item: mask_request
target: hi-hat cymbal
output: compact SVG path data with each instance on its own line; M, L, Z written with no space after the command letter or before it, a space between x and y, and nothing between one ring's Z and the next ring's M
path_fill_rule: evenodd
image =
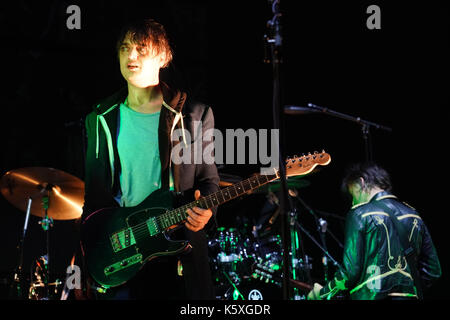
M30 211L31 214L40 217L45 217L45 212L43 201L43 197L49 196L47 215L54 220L69 220L79 218L82 213L82 207L84 200L84 182L76 177L57 169L42 167L29 167L25 168L16 169L6 172L1 179L0 186L2 195L13 205L17 208L23 211L27 211L28 198L32 197L32 203Z

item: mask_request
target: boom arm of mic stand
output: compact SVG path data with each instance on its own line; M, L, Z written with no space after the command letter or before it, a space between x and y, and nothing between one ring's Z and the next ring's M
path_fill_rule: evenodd
M370 126L390 132L392 131L392 128L382 125L369 121L361 119L360 117L356 117L352 116L332 110L328 108L315 105L316 104L308 103L308 107L324 113L333 116L365 125L365 126L370 127Z

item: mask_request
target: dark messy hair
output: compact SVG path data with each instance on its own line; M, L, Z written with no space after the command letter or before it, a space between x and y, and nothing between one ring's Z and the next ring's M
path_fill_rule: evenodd
M145 20L132 21L125 25L121 30L118 37L116 45L116 50L118 54L121 46L125 38L130 34L130 41L134 44L149 48L151 53L158 55L162 53L166 54L166 64L162 67L166 67L169 64L173 57L173 53L164 26L152 19L143 19Z
M366 187L370 188L377 187L389 192L393 189L392 188L391 179L389 173L384 169L378 165L372 162L366 162L364 163L357 163L350 166L346 169L345 175L342 181L341 189L344 193L348 193L348 187L353 184L357 183L360 184L360 180L361 176L364 179Z

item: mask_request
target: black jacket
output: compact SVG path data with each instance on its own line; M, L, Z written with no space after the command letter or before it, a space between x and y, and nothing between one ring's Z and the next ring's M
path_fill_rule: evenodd
M86 118L86 131L88 139L87 146L85 184L85 200L83 210L83 219L92 212L105 207L118 206L113 197L117 195L120 187L119 179L121 170L120 161L117 148L117 141L120 103L125 100L128 89L124 88L99 104L95 108ZM169 170L172 170L175 190L181 192L196 188L200 189L202 195L207 195L218 190L219 178L215 164L182 164L178 165L169 163L172 145L171 138L171 131L175 118L175 114L163 106L160 113L159 126L159 147L161 163L161 180L162 189L169 189ZM173 91L163 83L161 85L164 99L175 111L183 113L185 128L190 133L191 139L190 143L199 138L198 132L192 132L194 121L201 121L203 133L210 128L214 128L214 119L212 109L205 105L188 100L185 93ZM209 142L203 142L203 151L207 146ZM180 128L179 121L176 126Z
M441 277L441 269L438 257L429 232L426 226L416 210L406 204L399 201L394 195L384 191L376 194L368 203L355 206L348 212L346 224L344 251L342 269L337 271L333 279L320 290L321 299L331 298L343 290L350 290L350 299L365 300L384 299L390 296L411 297L417 297L415 288L410 269L402 252L402 248L394 226L384 208L377 203L381 201L390 208L394 210L394 214L409 232L409 240L418 255L418 269L420 273L423 288L429 287L433 281Z
M117 147L117 143L120 103L124 102L127 95L127 87L98 104L86 118L87 147L85 185L85 199L82 216L83 220L91 213L102 208L115 206L119 206L114 199L120 188L120 175L121 167ZM169 172L172 170L175 191L189 193L194 201L192 190L199 189L203 197L218 190L219 178L215 164L200 163L182 164L177 165L171 162L171 150L178 142L171 142L171 135L176 116L174 112L182 112L185 129L190 133L191 141L185 141L192 144L194 140L203 138L197 132L193 132L194 121L201 121L203 133L207 130L214 127L214 119L212 109L204 104L190 101L185 93L172 90L164 83L160 83L164 100L173 110L162 107L160 114L158 135L161 166L161 189L169 189ZM183 227L184 233L183 238L189 241L193 248L190 253L182 257L187 293L188 297L196 299L213 298L211 280L208 261L206 236L204 231L192 232ZM203 142L203 151L207 146L209 142ZM180 121L175 125L180 128Z

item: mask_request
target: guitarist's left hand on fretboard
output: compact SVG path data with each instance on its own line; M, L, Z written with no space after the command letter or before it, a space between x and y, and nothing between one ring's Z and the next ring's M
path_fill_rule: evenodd
M185 223L186 228L187 228L192 231L196 232L203 229L208 222L212 216L212 210L210 209L203 209L198 207L194 207L191 209L187 209L188 216ZM199 200L201 196L201 194L199 190L195 190L194 196L195 200Z

